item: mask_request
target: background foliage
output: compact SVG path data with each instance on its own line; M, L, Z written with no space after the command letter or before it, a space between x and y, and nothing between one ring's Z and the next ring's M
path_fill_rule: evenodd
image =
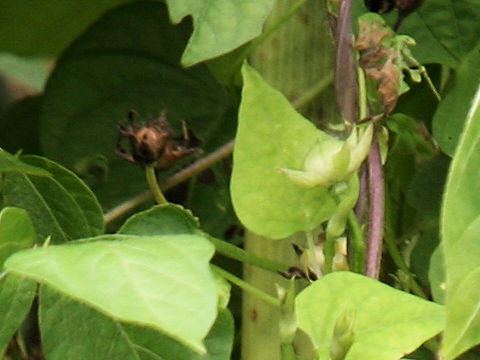
M299 169L314 141L326 138L340 120L338 112L326 108L312 116L301 116L291 105L291 92L281 93L261 77L278 76L274 46L261 48L272 35L277 45L293 40L282 32L291 18L298 18L307 29L314 21L301 8L311 1L257 0L213 1L100 1L51 3L5 0L0 10L0 70L3 75L0 97L0 264L10 273L0 281L0 358L13 359L44 356L49 359L226 359L238 357L240 316L239 293L231 291L226 279L245 288L238 265L221 254L271 270L286 270L291 261L271 262L230 246L242 244L245 229L275 239L314 229L338 212L339 202L326 187L302 188L288 181L279 168ZM381 123L385 178L385 247L381 280L388 285L348 272L335 272L310 285L293 300L288 296L272 297L252 288L248 289L279 312L280 324L272 322L280 343L288 349L295 337L296 351L303 354L313 347L320 358L347 359L399 359L442 332L408 357L427 360L437 353L444 359L473 358L480 339L478 269L478 220L479 116L480 8L475 0L427 0L399 29L417 41L411 53L427 70L442 99L437 100L426 82L409 83L410 90L401 97L393 115ZM183 206L155 206L147 194L143 171L116 156L117 126L131 108L139 112L141 122L166 111L177 135L183 119L202 142L203 153L181 161L174 168L158 174L160 183L236 138L234 158L225 157L166 193L169 199ZM139 196L144 200L115 220L105 220L117 206ZM260 72L242 63L256 51L271 62ZM295 94L300 99L326 97L331 79L313 95ZM356 33L356 18L366 11L362 1L354 1L352 22ZM274 24L267 21L273 9L287 4L287 9ZM314 256L306 251L296 265L304 266ZM330 65L333 54L309 54L312 58L324 56ZM296 326L312 340L301 342ZM392 25L396 14L387 14L386 21ZM257 237L259 244L268 244L268 240ZM252 63L263 63L253 55Z

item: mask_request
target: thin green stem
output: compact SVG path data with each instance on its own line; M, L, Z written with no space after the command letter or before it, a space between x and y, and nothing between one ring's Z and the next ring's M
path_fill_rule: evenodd
M158 184L156 177L155 170L153 166L146 166L145 169L146 176L148 184L153 195L155 199L158 204L167 204L168 202L164 196Z
M161 188L165 191L194 176L218 162L231 154L234 146L234 142L233 140L220 147L213 152L197 161L169 178L161 184ZM114 208L106 214L105 213L104 219L105 225L115 220L139 206L152 198L152 191L146 191L130 199Z
M368 114L367 93L365 77L363 70L358 66L357 67L358 80L359 88L359 97L358 95L359 103L359 116L360 120L367 118Z
M288 267L282 264L269 259L257 256L223 240L218 239L211 236L205 233L202 233L202 236L206 236L213 245L214 245L217 252L218 253L224 256L241 262L245 264L249 264L260 268L269 271L278 273L280 271L287 271Z
M230 273L215 265L211 264L212 270L220 276L224 278L231 283L237 286L243 290L255 296L269 304L275 307L280 307L281 303L279 299L276 298L253 286L247 282Z
M161 189L165 191L175 186L209 168L219 161L227 157L232 153L235 141L231 140L208 155L200 159L191 165L175 174L161 184ZM152 191L146 191L122 203L105 214L103 223L108 224L119 218L152 198ZM333 74L321 80L313 86L298 98L292 102L294 108L299 108L305 105L326 88L333 80Z
M423 290L416 280L408 267L405 262L397 246L397 245L392 237L387 235L385 237L385 241L389 254L397 268L401 270L405 274L408 276L409 281L409 285L411 289L414 294L425 299L428 298Z
M349 223L352 253L352 271L358 273L363 273L364 268L365 264L365 246L364 235L363 231L353 210L351 210L348 216L348 223Z
M292 106L297 109L299 109L313 101L315 97L322 93L327 87L333 83L334 77L333 73L331 73L321 79L308 89L292 102Z
M23 358L27 359L28 357L28 355L27 346L26 346L24 337L22 334L22 332L18 332L16 336L16 341L19 349Z
M441 96L433 83L426 70L422 65L421 70L422 76L423 76L439 103L442 99Z
M332 273L333 269L333 260L335 256L336 250L335 252L336 237L330 236L327 231L324 247L324 254L325 258L324 269L324 274Z

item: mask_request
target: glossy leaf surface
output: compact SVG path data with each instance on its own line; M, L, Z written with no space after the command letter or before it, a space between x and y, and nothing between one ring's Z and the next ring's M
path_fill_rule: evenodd
M92 239L85 242L20 251L9 258L5 264L6 268L12 272L36 280L97 309L115 319L148 326L158 330L198 352L204 352L203 340L215 319L217 302L216 285L208 265L214 250L212 245L200 236L188 235L179 235L148 237L111 235Z
M479 260L480 248L478 237L480 230L480 184L478 180L480 163L480 91L477 91L467 119L465 128L451 165L445 193L442 211L441 234L446 266L446 297L447 319L442 351L445 360L453 359L466 350L480 343L480 264Z
M2 11L0 15L0 31L9 36L4 36L0 41L0 46L3 50L26 56L35 56L44 57L57 55L81 33L84 29L98 18L105 11L120 4L128 2L130 0L92 0L80 2L51 2L33 3L26 1L7 0L2 2ZM33 12L32 6L36 7Z
M424 342L438 333L443 329L444 319L443 307L437 304L429 302L358 274L347 272L336 272L327 275L304 290L296 298L296 311L299 327L311 337L320 359L329 359L333 330L338 319L349 313L352 320L354 337L353 342L344 360L362 360L366 359L387 360L395 360L413 351Z
M284 168L302 170L304 165L304 160L318 139L327 136L315 128L315 126L296 112L282 94L268 85L255 70L247 65L243 69L244 84L239 114L239 124L234 152L234 161L231 185L232 202L239 218L245 226L256 233L276 239L288 236L298 231L312 229L330 217L335 209L335 203L325 187L306 188L296 185L279 171Z

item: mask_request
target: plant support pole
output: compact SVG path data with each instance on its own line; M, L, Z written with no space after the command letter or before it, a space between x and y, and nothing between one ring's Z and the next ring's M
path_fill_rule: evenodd
M368 176L369 198L369 219L366 262L365 275L372 278L378 278L379 274L381 260L383 236L384 232L384 182L380 150L377 136L375 132L368 158Z

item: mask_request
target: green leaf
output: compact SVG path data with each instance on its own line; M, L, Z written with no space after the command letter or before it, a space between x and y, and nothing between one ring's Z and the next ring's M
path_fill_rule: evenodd
M103 212L95 196L89 188L72 172L63 167L58 164L43 157L37 156L25 156L21 159L30 164L46 169L62 187L66 189L78 206L79 206L88 225L88 230L86 231L84 236L90 236L102 234L104 230L103 216Z
M39 141L39 116L42 100L42 96L28 96L8 107L5 112L0 118L0 142L5 150L11 153L21 152L31 154L40 154L41 152Z
M37 286L34 281L9 274L6 279L0 281L0 354L7 345L11 338L21 325L29 311L35 295Z
M0 148L0 173L19 173L31 175L42 176L51 176L48 172L42 169L26 164L17 157L7 152Z
M401 28L401 33L406 33L414 37L417 43L416 47L412 49L415 57L422 63L439 63L454 67L479 43L478 34L480 31L480 24L478 20L480 17L480 8L475 0L428 0L423 3L419 10L414 13L407 18Z
M464 57L457 70L454 86L443 99L435 113L432 125L434 138L444 152L453 157L453 155L463 129L467 113L479 82L480 74L480 57L479 48Z
M4 206L13 206L25 209L28 213L33 223L39 239L43 241L46 237L51 236L54 243L96 235L103 232L103 218L101 209L94 195L74 173L47 159L35 156L24 156L22 159L45 172L52 173L51 177L29 175L14 173L9 173L4 176L2 188L3 202Z
M210 271L208 263L214 251L213 245L200 236L188 235L153 236L147 237L113 235L94 238L87 242L48 247L21 251L10 257L4 265L8 270L51 286L79 301L85 303L118 320L152 327L198 352L204 352L202 341L213 323L217 313L216 283Z
M444 317L443 307L439 305L400 291L372 279L350 272L336 272L327 275L304 290L296 298L296 311L299 327L309 335L317 349L317 353L320 359L328 359L335 324L346 313L351 314L353 325L354 341L344 360L362 360L366 359L385 360L395 360L411 352L443 329Z
M197 219L189 211L178 205L172 204L158 205L148 210L136 214L129 218L119 230L118 234L141 235L162 235L185 234L194 234L199 228L199 224Z
M441 217L441 234L446 266L446 298L447 320L443 342L442 353L445 359L449 360L454 358L471 347L480 343L480 315L479 311L480 297L480 263L479 259L480 247L478 236L480 229L480 184L478 180L478 171L480 164L480 90L478 90L467 118L465 128L454 157L452 161L445 191Z
M198 176L191 184L190 198L188 200L188 206L199 219L201 224L202 230L215 237L229 240L236 232L231 230L238 228L238 223L231 201L229 187L230 177L225 167L225 163L218 164L206 172L207 176Z
M1 73L10 79L28 87L37 92L41 92L45 84L48 74L50 65L49 60L42 58L26 59L7 53L2 53L0 56L0 69Z
M448 157L444 156L438 156L422 165L414 174L412 179L407 188L407 201L412 206L425 218L430 218L437 219L440 213L440 209L443 191L445 186L446 176L450 162Z
M92 0L79 3L73 2L67 2L55 3L51 2L33 3L27 1L5 0L2 4L2 11L0 15L0 32L4 34L0 40L0 47L3 51L7 51L26 56L54 56L58 54L82 32L85 28L99 17L103 12L117 5L128 2L130 0ZM11 31L13 27L16 31Z
M39 321L43 342L43 349L47 358L53 360L77 360L92 359L103 360L120 359L124 360L153 359L176 360L229 360L233 337L233 320L228 310L220 312L217 319L205 340L207 351L206 355L200 356L181 344L152 329L135 325L124 323L108 317L93 309L60 294L43 285L40 292L40 317ZM95 334L90 330L95 328Z
M430 285L432 296L435 302L441 304L445 304L446 286L445 263L443 250L441 244L438 245L431 256L429 264L429 273L428 273Z
M325 187L304 188L295 184L279 171L284 168L293 169L303 169L305 158L318 139L327 135L317 130L314 125L297 113L282 94L265 83L257 72L245 64L243 71L244 86L242 93L242 101L239 112L239 124L234 152L231 194L234 208L239 218L246 227L259 234L276 239L288 236L298 231L311 230L330 217L335 210L335 203Z
M181 133L180 119L184 119L196 136L203 139L222 122L226 101L225 92L203 64L186 70L180 66L180 58L192 29L186 21L175 27L170 22L166 6L159 2L135 2L110 11L92 26L65 51L53 71L46 86L41 116L41 144L46 156L66 166L76 168L86 160L99 155L105 156L109 164L108 179L95 186L94 190L104 207L110 207L144 190L146 186L142 170L118 157L114 152L118 136L117 125L126 119L128 111L134 108L141 116L139 122L158 115L164 110L168 110L168 118L177 134Z
M29 217L27 212L23 209L11 207L5 207L0 212L0 269L2 268L5 260L12 254L19 250L32 246L35 241L35 231L32 222Z
M218 0L201 2L193 0L167 0L172 21L176 24L187 15L192 15L194 26L194 31L182 57L182 62L186 67L197 63L226 53L251 40L261 34L264 21L270 12L275 2L274 0L238 0L228 1Z

